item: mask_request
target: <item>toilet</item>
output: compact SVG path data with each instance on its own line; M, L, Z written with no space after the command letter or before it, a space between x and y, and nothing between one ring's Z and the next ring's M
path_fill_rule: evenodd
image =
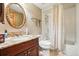
M51 42L48 40L40 40L39 43L39 45L42 50L40 52L39 50L39 55L42 56L49 56L49 51L51 44L50 46Z
M39 42L39 46L43 49L50 49L50 44L51 44L50 40L40 40Z

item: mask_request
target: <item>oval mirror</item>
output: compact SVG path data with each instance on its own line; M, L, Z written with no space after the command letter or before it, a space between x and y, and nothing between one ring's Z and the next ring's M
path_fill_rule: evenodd
M24 25L26 21L25 17L25 13L21 5L20 5L16 3L11 3L7 5L6 10L6 17L9 24L11 26L18 29L22 27L24 26L22 25Z

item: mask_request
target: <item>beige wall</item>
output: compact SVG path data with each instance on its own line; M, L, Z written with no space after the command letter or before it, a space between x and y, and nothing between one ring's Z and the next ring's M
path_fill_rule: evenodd
M34 5L30 3L30 4L27 3L25 4L24 5L27 10L26 12L28 13L25 13L29 16L27 18L27 22L28 30L29 34L40 34L41 32L41 26L42 25L38 26L40 24L36 23L36 21L41 20L41 13L42 15L41 9L40 9ZM35 19L32 19L33 18ZM37 24L37 25L36 26L36 24Z
M79 3L77 4L76 5L76 36L77 38L76 39L78 40L76 41L78 45L76 46L79 47ZM79 55L79 48L74 51L78 50L77 51L78 55Z
M31 3L28 3L24 4L25 6L32 15L33 18L37 18L37 19L41 20L41 16L42 12L41 14L41 9L37 7Z
M20 4L24 9L24 10L26 14L26 20L29 19L28 14L30 13L27 11L31 10L32 11L32 15L34 18L41 19L41 10L34 5L32 4ZM27 31L27 27L27 23L20 29L16 29L10 26L7 21L6 18L6 14L5 16L5 24L1 24L0 22L0 33L4 33L4 30L7 29L9 31L7 32L12 32L23 31L23 32ZM5 9L6 7L7 3L6 5L5 3ZM25 32L27 33L29 32ZM26 21L26 22L27 22L27 21Z
M66 43L74 43L76 40L75 36L76 38L76 7L72 6L74 7L64 9L64 23L65 33L65 37Z

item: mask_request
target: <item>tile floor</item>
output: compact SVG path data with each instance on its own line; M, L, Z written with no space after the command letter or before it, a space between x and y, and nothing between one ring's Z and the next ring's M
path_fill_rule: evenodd
M64 53L55 49L56 50L46 50L42 49L41 51L40 49L39 55L42 56L64 56Z

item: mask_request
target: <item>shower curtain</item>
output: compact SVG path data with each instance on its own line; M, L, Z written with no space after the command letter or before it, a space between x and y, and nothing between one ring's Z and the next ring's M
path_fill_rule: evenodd
M63 5L61 4L57 4L53 6L53 21L54 33L54 43L53 41L54 45L54 48L59 50L63 50L65 46L64 43L64 38L63 31L64 33L63 22Z
M63 37L64 37L62 33L63 33L63 24L62 26L63 20L63 5L61 4L56 4L54 5L50 8L47 10L43 10L42 13L42 39L45 40L46 40L46 39L51 41L51 49L54 49L63 50L64 45L64 41ZM48 20L47 18L48 21L46 21L45 17L46 14L48 16ZM47 24L46 22L47 22L49 23ZM47 32L47 30L48 30L48 31Z

